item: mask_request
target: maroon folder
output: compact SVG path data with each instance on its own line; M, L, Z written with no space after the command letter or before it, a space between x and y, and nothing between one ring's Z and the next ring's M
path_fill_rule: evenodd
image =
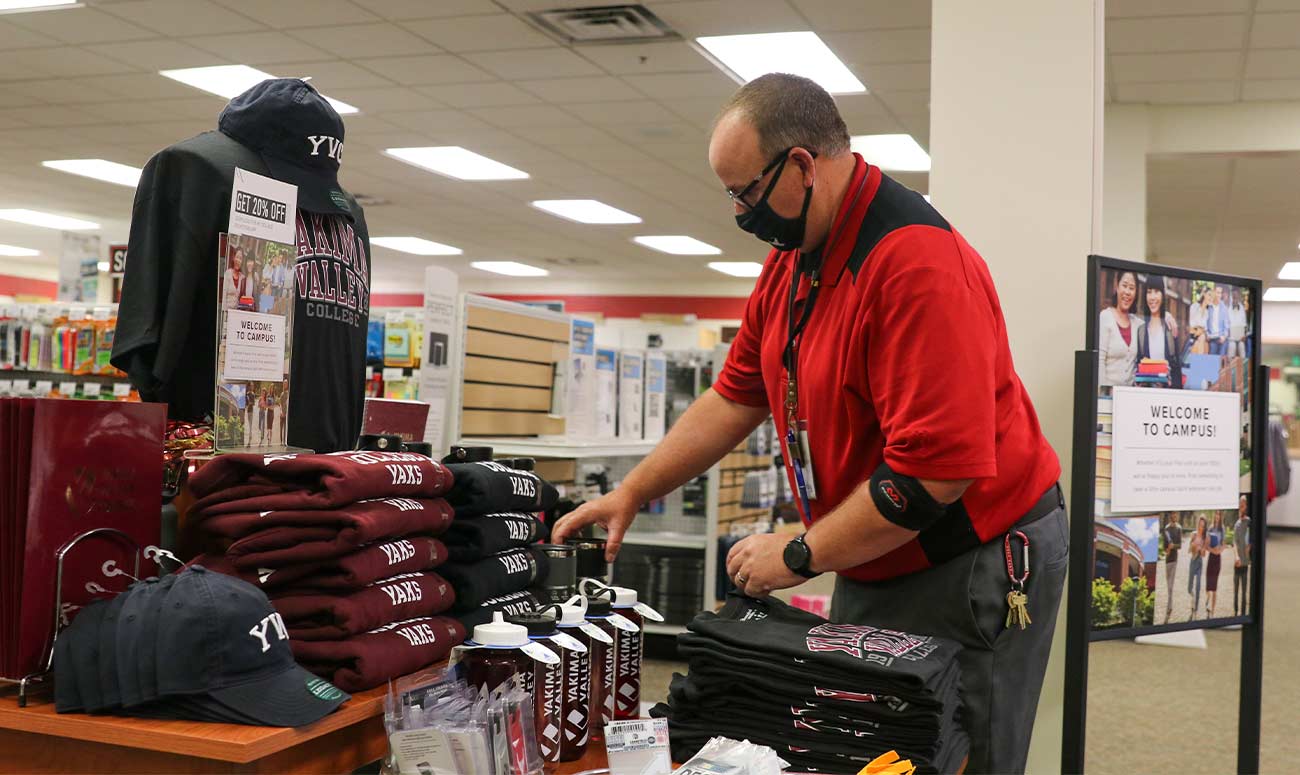
M95 597L107 597L125 589L132 579L124 575L107 575L114 567L131 573L139 549L159 544L162 477L162 445L166 408L160 404L54 399L1 399L4 461L0 513L5 588L1 590L4 639L0 641L0 664L6 677L19 677L40 669L54 630L57 568L56 553L77 536L97 528L113 528L127 534L129 541L114 534L99 534L78 542L65 554L62 587L63 616L68 618ZM141 573L157 572L154 564L141 558ZM86 590L92 582L109 591L107 595Z

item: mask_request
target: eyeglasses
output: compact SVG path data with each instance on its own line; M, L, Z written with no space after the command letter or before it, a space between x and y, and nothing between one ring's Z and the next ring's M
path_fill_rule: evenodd
M786 161L789 153L799 146L791 146L780 152L738 193L729 188L725 189L732 202L743 207L747 210L753 209L754 205L748 201L748 197L755 187L771 172ZM818 153L814 151L809 151L810 155L815 159Z

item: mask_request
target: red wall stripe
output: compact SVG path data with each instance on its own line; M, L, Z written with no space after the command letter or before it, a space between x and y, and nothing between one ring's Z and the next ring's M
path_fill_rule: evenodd
M608 318L638 318L644 314L695 315L700 318L715 319L741 319L747 298L715 296L620 296L541 294L487 294L493 297L510 301L564 301L567 313L599 313ZM423 294L377 293L371 296L371 307L418 307L423 305Z
M58 283L54 281L48 281L0 274L0 295L11 296L32 296L45 297L52 300L56 298L58 293Z

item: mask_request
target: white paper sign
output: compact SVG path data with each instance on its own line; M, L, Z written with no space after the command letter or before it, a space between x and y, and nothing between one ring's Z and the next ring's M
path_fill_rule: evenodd
M587 320L573 319L570 328L570 347L566 377L566 434L571 438L588 438L594 436L596 428L595 383L595 324Z
M419 399L431 405L423 439L433 445L435 451L445 451L456 439L446 437L453 372L459 368L459 360L454 357L458 288L458 275L446 267L430 266L425 269L424 288L424 346L419 373Z
M235 167L231 198L229 232L260 238L291 245L295 244L297 186Z
M1238 505L1240 485L1241 397L1239 393L1124 387L1113 388L1112 512L1182 511L1200 509L1235 509Z
M224 367L221 379L227 382L238 380L269 381L279 381L284 378L285 360L285 317L232 309L227 311L225 354Z

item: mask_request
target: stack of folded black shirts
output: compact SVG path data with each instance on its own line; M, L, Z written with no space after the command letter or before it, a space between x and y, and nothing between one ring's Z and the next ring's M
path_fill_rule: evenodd
M450 559L438 570L454 589L456 601L451 613L471 632L475 624L491 621L494 610L506 614L529 610L539 602L537 596L527 590L546 582L549 569L548 556L535 545L549 536L549 530L538 514L554 507L558 496L555 488L532 471L516 469L497 461L447 464L455 482L445 496L456 516L442 537Z
M456 602L453 587L436 570L449 556L441 537L452 523L453 508L442 496L451 489L452 473L426 456L407 452L354 451L324 455L224 455L201 468L189 480L198 500L188 516L210 551L194 561L262 588L284 619L295 654L307 667L350 691L363 691L438 661L465 638L460 623L442 616Z
M689 676L674 676L667 702L654 706L651 716L668 718L673 760L686 761L714 735L747 740L773 747L794 769L830 773L856 773L877 756L894 749L925 773L956 773L969 753L969 740L960 725L958 644L949 640L858 625L836 624L773 599L761 600L732 596L719 613L700 613L678 639L679 653L689 662Z
M111 600L95 602L79 611L69 626L58 634L53 657L56 711L106 713L147 717L278 726L299 726L319 720L349 698L346 693L325 680L309 673L295 662L286 626L261 590L241 580L194 565L181 573L139 581Z

